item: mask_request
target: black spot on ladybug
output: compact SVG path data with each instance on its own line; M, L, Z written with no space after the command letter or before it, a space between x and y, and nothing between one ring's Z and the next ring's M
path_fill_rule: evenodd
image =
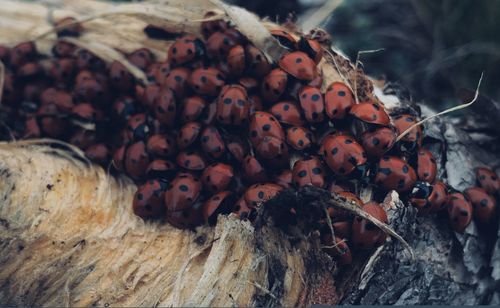
M207 81L207 80L206 76L202 76L201 75L200 80L202 83L206 83Z
M389 175L393 172L388 168L380 168L379 167L378 172L386 175Z
M377 115L373 114L372 116L372 120L376 120L377 119Z
M462 210L461 209L460 214L465 217L468 216L468 212L466 210Z
M182 82L183 78L182 80L182 77L177 75L178 76L174 76L174 80L177 82Z
M301 178L306 176L307 174L308 173L304 170L303 170L299 172L298 171L298 176L301 177Z
M137 196L138 201L139 200L143 200L143 194L139 193Z
M398 188L403 188L405 183L404 179L400 179L398 183Z
M258 194L258 198L263 199L264 197L264 192L263 191L259 191Z
M186 160L185 162L184 160L184 165L187 167L189 167L190 163L190 160Z
M351 156L348 160L348 162L352 164L354 166L356 166L358 163L357 159L353 156Z
M372 140L372 144L376 146L379 145L380 141L378 138L374 137Z
M187 185L181 184L179 187L180 190L184 192L188 191L188 189L189 189Z
M257 136L257 131L253 130L254 131L251 131L250 135L252 138L256 138Z
M491 176L491 180L496 181L497 179L497 177L495 176Z
M262 126L262 129L265 131L269 131L271 128L270 124L266 124Z
M403 173L406 173L404 174L408 173L409 169L407 165L404 165L402 168Z
M298 57L297 57L295 61L297 63L301 63L302 62L302 58Z
M411 117L407 117L405 120L408 122L412 122L415 120Z
M481 179L479 180L485 180L486 178L486 176L485 175L481 175L479 178Z
M283 108L285 111L289 110L290 106L287 104L285 104L284 103Z
M245 101L240 99L239 99L237 103L238 103L239 106L243 107L245 105Z
M341 96L342 97L346 95L346 92L341 90L342 91L338 91L338 96Z
M317 101L321 98L320 97L318 94L313 94L311 97L312 101L316 102Z
M429 177L431 175L427 172L423 172L425 173L423 174L425 178Z
M346 139L345 142L345 144L351 144L353 141L350 139Z
M312 173L316 175L322 174L321 173L321 168L317 167L316 167L312 169Z
M480 205L484 207L486 207L488 205L488 201L486 199L482 199L480 202Z
M332 111L332 115L333 113L334 115L338 113L338 110L337 109L333 109Z
M373 105L374 109L379 110L380 110L380 108L378 104L374 103Z
M193 50L189 48L188 50L187 48L187 52L190 56L193 52Z
M223 100L223 103L227 105L231 104L232 102L233 101L229 98L227 98Z
M332 155L336 155L338 151L338 148L336 147L332 149L331 152Z
M342 167L339 168L339 173L344 174L345 173L345 169Z
M299 147L300 146L303 146L304 144L304 142L301 138L298 142Z

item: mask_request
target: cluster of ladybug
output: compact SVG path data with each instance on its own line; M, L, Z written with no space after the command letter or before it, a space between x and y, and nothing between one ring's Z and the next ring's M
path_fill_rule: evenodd
M457 231L463 231L473 217L486 224L494 217L496 204L493 195L499 191L500 181L492 171L484 168L477 169L480 188L470 188L463 194L436 180L437 164L431 152L422 147L423 131L417 126L399 142L396 137L418 120L411 111L389 115L380 101L357 102L350 88L341 82L332 82L321 91L323 80L317 65L322 59L324 38L314 33L297 39L286 31L274 30L270 32L288 51L275 64L226 21L214 20L201 23L203 38L190 35L179 36L169 48L166 62L158 62L148 49L143 48L126 55L128 60L147 74L149 85L140 85L119 61L108 65L90 52L59 39L53 47L53 59L45 59L38 55L34 42L23 42L11 48L0 46L0 59L7 67L3 92L2 119L10 127L9 134L17 138L49 137L64 140L81 148L91 160L104 165L111 163L115 169L125 173L139 185L133 201L133 211L142 218L163 218L173 225L182 228L192 228L204 223L215 224L218 214L236 213L241 219L254 220L256 208L285 189L312 185L337 193L383 222L388 222L383 208L375 201L363 203L356 194L360 188L369 185L375 190L374 199L380 199L388 191L397 190L423 213L447 209L452 227ZM368 221L331 207L329 211L335 239L326 221L318 221L318 227L325 250L345 265L352 261L350 248L369 249L384 242L385 234ZM80 35L81 27L74 23L58 32L59 37ZM72 18L60 22L68 24Z

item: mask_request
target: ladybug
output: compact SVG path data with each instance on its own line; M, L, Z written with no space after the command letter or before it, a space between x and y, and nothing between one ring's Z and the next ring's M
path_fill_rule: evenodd
M247 120L249 116L249 104L246 89L239 85L227 85L223 87L221 92L217 101L217 119L221 124L239 125L243 124Z
M202 128L201 124L197 122L190 122L185 124L180 128L180 129L177 135L177 144L179 149L184 149L191 145L195 142L199 135Z
M76 47L74 44L60 40L58 40L54 45L51 50L54 56L62 58L67 57L73 57L76 49ZM1 55L0 58L1 60Z
M224 214L229 214L233 211L234 205L237 201L237 198L235 194L229 191L223 191L214 195L206 201L203 205L203 215L205 222L211 225L215 225L219 214L226 215Z
M333 222L332 225L333 228L336 236L338 236L341 238L349 238L351 237L352 229L352 225L350 221L336 221L338 222Z
M238 81L238 85L239 84L244 87L247 91L247 93L251 93L257 91L259 87L259 82L254 78L246 76L242 76Z
M43 74L43 69L41 65L39 63L35 62L27 62L19 67L16 72L18 78L22 81L27 82L42 76Z
M208 67L210 68L199 68L193 71L189 77L188 83L195 92L201 95L216 96L221 90L225 83L225 79L221 72L214 68Z
M235 137L233 139L228 141L226 145L228 152L232 155L230 156L236 160L236 161L241 162L243 161L248 152L248 145L241 140L240 140Z
M449 195L447 203L448 213L451 225L454 231L462 233L470 223L472 219L473 208L471 204L465 197L462 193L458 192L454 192Z
M78 37L83 30L83 29L82 25L78 22L76 18L72 17L65 17L56 21L54 24L56 31L58 37L70 36L71 37Z
M496 216L496 207L497 207L495 198L489 194L485 189L477 187L472 187L465 190L465 194L470 201L472 205L473 209L473 213L474 219L483 224L488 224L493 221Z
M159 120L161 124L168 126L166 127L171 127L175 125L176 111L176 103L173 91L167 88L163 88L158 95L154 102L154 111L155 117Z
M367 102L356 104L352 106L349 113L354 117L364 122L373 124L382 125L386 126L390 124L390 119L383 106L377 103Z
M192 150L185 150L180 152L179 152L176 158L176 161L179 166L188 170L192 170L194 171L201 170L205 169L206 165L205 159L203 157L199 152Z
M397 157L391 156L384 156L379 161L376 168L376 171L374 180L376 184L381 186L384 190L395 190L399 193L407 192L413 187L417 179L416 172L408 163Z
M402 150L406 152L411 152L417 148L421 148L423 135L421 126L417 126L410 131L407 135L402 138L400 142L401 142ZM415 116L408 114L401 114L393 118L393 123L396 128L398 135L402 134L404 131L417 122Z
M137 110L134 98L130 96L125 95L116 99L113 104L113 108L112 110L114 117L122 121L128 121L132 115L136 114L138 110Z
M134 196L133 203L133 208L134 214L142 218L160 218L165 214L164 197L166 187L165 183L155 179L151 179L139 187Z
M300 109L295 102L291 101L283 101L277 103L270 108L269 112L274 115L277 120L282 123L295 126L299 126L299 127L304 125L304 123Z
M180 211L167 211L166 216L166 221L173 226L177 228L184 229L188 229L186 228L192 229L198 226L203 224L203 215L202 211L203 203L199 200L185 209Z
M149 179L150 178L167 179L167 180L172 179L175 175L177 171L176 165L172 162L167 160L160 159L156 159L156 160L151 161L147 168L146 173Z
M55 80L55 82L62 85L67 84L72 80L75 74L76 70L75 64L75 60L70 58L62 58L58 59L52 60L52 64L49 71L49 75Z
M214 126L208 126L203 129L200 136L201 146L204 153L211 157L216 159L221 157L225 152L225 145L223 140L220 134L218 129Z
M332 235L327 233L322 236L322 241L325 246L323 248L325 252L336 259L339 265L348 265L352 263L352 254L346 240L336 236L334 242L332 238Z
M146 151L146 146L143 141L139 141L132 144L126 148L124 158L124 169L127 174L128 175L135 180L138 180L142 178L146 175L146 170L149 164L149 157Z
M295 149L300 151L309 148L313 144L314 140L313 134L307 129L303 127L289 127L286 132L286 141L289 145Z
M324 118L324 108L325 106L322 94L318 88L308 86L304 86L299 92L298 94L300 105L304 113L306 120L309 122L315 123L322 122Z
M167 61L163 62L154 62L149 65L146 70L146 76L148 81L153 83L153 82L157 84L158 85L162 85L164 84L167 77L170 72L170 63Z
M205 54L205 50L203 42L198 38L192 35L186 35L176 39L175 41L170 47L168 51L168 59L170 63L174 66L182 65L197 59L201 58Z
M287 169L286 169L281 172L274 177L274 182L279 185L285 188L286 189L292 188L293 175L291 170Z
M69 141L72 144L82 149L82 150L86 150L89 147L97 142L97 137L95 131L83 129L84 128L80 128L75 130L75 131L72 135ZM28 138L34 138L32 137L25 137ZM28 129L28 124L27 127Z
M320 62L323 56L323 50L319 42L315 40L311 39L308 39L302 36L298 43L298 49L303 52L304 52L317 64Z
M216 193L227 189L229 186L234 176L233 167L229 165L222 163L215 163L208 166L203 172L201 179L204 187L208 192L212 193Z
M369 156L375 158L380 158L393 147L396 141L397 135L395 129L392 127L372 127L367 130L363 132L360 139L360 143L366 151Z
M290 50L295 50L297 47L297 42L294 37L293 37L287 32L283 30L279 29L274 29L270 31L270 32L273 37L278 40L279 44L285 47Z
M353 94L349 87L347 87L344 83L338 82L332 82L327 88L325 94L325 104L326 112L327 116L331 119L344 119L349 112L351 108L355 105L355 99Z
M134 87L135 80L133 76L123 64L116 60L111 63L109 70L109 77L112 86L120 91L124 92L129 91Z
M105 164L109 161L110 157L110 153L108 148L105 144L101 143L97 143L88 147L85 151L85 155L91 160L97 163L101 164Z
M248 70L248 74L256 78L261 78L269 73L271 69L271 65L263 52L254 46L249 44L245 47L246 63Z
M255 209L248 206L244 198L245 197L241 197L235 204L233 208L233 213L237 215L237 217L241 220L248 220L252 221L255 216Z
M106 63L102 60L97 57L89 51L84 49L80 49L77 53L76 58L76 63L78 70L82 70L101 71L105 70L106 66Z
M213 20L203 21L201 24L201 31L204 37L207 38L212 34L216 32L221 32L227 29L228 27L227 22L222 19L215 19L217 20ZM210 18L217 15L218 13L212 11L205 13L204 18Z
M156 157L165 158L172 158L177 152L176 143L173 137L169 135L156 134L150 136L147 141L147 152Z
M241 43L240 37L235 36L233 32L228 31L229 29L223 32L215 32L209 36L206 42L206 47L208 54L214 58L219 59L223 59L227 58L227 56L231 48Z
M279 185L271 183L266 183L264 184L255 184L249 187L246 191L244 195L245 200L248 205L253 208L258 206L263 203L271 199L276 196L284 188Z
M256 147L262 138L267 136L276 138L280 140L284 140L285 138L284 132L281 126L274 116L270 113L258 111L251 118L249 127L250 133L249 132L251 142Z
M62 139L68 132L66 128L68 126L68 122L64 119L58 116L58 108L54 105L45 105L40 107L37 113L39 120L38 124L42 132L51 138Z
M160 83L160 85L164 86L173 91L175 97L179 99L185 97L186 93L188 89L189 79L191 75L191 71L188 68L181 67L175 68L170 71L165 78L163 83Z
M480 187L481 187L486 190L489 194L495 195L500 189L500 181L498 177L495 172L490 169L483 167L477 167L475 173L476 171L476 177Z
M284 140L278 139L274 137L266 136L265 135L256 147L256 151L260 157L269 161L275 164L279 167L283 167L284 165L288 164L288 148Z
M146 140L151 133L151 131L146 114L142 113L131 116L127 122L128 137L132 140Z
M258 160L255 156L251 155L247 155L243 161L242 166L243 171L244 175L244 180L250 183L262 183L267 181L268 179L267 173L265 168Z
M228 70L231 76L240 76L242 75L244 71L246 66L245 59L245 50L243 46L241 45L237 45L233 47L232 47L229 52L226 60L227 64Z
M141 104L147 108L153 111L155 102L158 97L160 93L161 87L155 84L149 84L144 87L140 86L136 86L135 93L135 95Z
M287 83L288 77L287 73L281 69L277 68L270 71L264 78L261 88L261 95L264 100L268 102L276 102L281 96L285 91Z
M322 165L320 160L316 157L306 157L296 161L293 167L293 181L294 185L298 187L302 187L308 185L312 185L321 188L325 186L325 172Z
M86 103L82 103L77 105L72 108L72 115L74 119L80 122L85 123L95 123L98 117L96 109L90 104Z
M352 241L355 246L364 249L371 249L384 243L386 239L386 234L372 223L369 221L360 217L356 217L352 224ZM386 211L376 202L368 202L362 207L363 211L382 222L388 224L388 219Z
M36 47L35 43L31 41L26 41L18 44L11 49L10 52L9 62L12 67L18 67L29 61L34 60L38 53Z
M411 192L410 197L410 203L417 208L420 213L424 213L433 212L439 211L443 209L447 201L448 196L447 191L446 185L442 182L437 182L432 185L428 183L420 181L417 181L414 187Z
M101 84L94 78L90 78L92 79L87 79L82 81L75 84L74 92L76 97L81 101L87 101L85 102L95 103L101 101L105 96L105 89L102 84Z
M40 101L41 105L53 104L56 105L59 110L64 113L68 113L71 112L74 106L73 102L73 98L71 94L65 91L59 90L54 89L56 88L46 88L40 95Z
M367 161L367 156L365 151L361 145L354 140L351 136L343 135L336 135L332 136L329 136L323 140L322 146L323 150L323 157L326 163L334 173L343 176L349 175L356 170L356 173L360 172L364 173L364 169Z
M180 117L182 122L184 123L198 120L202 114L207 103L202 97L198 96L191 96L184 99L182 105Z
M437 173L437 168L436 161L433 154L429 150L425 149L420 149L418 152L417 173L418 177L421 181L425 181L429 183L433 183L436 177Z
M351 213L345 210L337 208L330 207L329 206L328 211L330 217L333 222L345 221L351 217ZM361 208L363 206L363 202L358 197L358 196L353 193L346 191L340 191L334 194L336 194L341 199L346 202Z
M187 173L182 173L175 177L167 188L165 192L164 199L164 203L166 207L167 212L174 212L186 210L190 207L197 201L201 194L202 185L198 178L194 176Z
M316 78L318 73L315 62L305 53L300 51L296 51L283 55L279 60L279 67L286 72L299 80L310 81Z
M91 71L87 70L80 70L76 76L75 79L75 84L78 84L84 82L85 80L94 79L95 77L93 73Z
M132 63L135 66L139 68L144 71L153 63L155 59L154 55L149 49L145 48L140 48L130 53L127 57L128 61Z

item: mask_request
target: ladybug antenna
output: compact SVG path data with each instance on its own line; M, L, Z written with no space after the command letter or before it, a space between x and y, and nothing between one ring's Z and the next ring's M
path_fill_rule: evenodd
M400 141L403 138L413 129L434 118L451 112L466 108L472 105L477 99L479 95L479 91L481 83L483 78L484 72L482 72L479 80L477 85L474 97L470 102L466 103L447 109L436 114L430 116L412 125L397 137L396 142Z

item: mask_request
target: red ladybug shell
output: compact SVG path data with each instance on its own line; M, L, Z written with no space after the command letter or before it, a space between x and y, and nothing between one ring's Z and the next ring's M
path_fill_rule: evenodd
M287 169L286 169L281 172L274 177L274 182L279 185L287 189L291 188L292 187L293 175L291 170Z
M283 101L277 103L270 108L269 112L274 115L274 116L279 122L295 126L303 126L304 122L302 116L299 106L295 103L291 101Z
M324 106L325 108L323 97L319 89L312 87L308 86L304 86L299 92L298 94L300 105L304 113L305 117L308 122L318 123L323 121L324 117Z
M249 183L261 183L266 182L268 178L267 173L265 168L257 159L257 158L251 155L247 155L242 163L242 167L244 175L244 180Z
M430 211L439 211L444 209L446 205L446 201L448 200L448 187L443 182L437 181L431 186L433 187L433 191L428 199L431 205Z
M311 39L308 39L302 36L298 43L298 46L299 50L304 52L317 64L320 62L323 56L323 50L319 42L315 40Z
M185 124L180 128L180 129L177 135L177 144L179 149L184 149L186 148L195 142L199 135L202 128L201 124L197 122L190 122Z
M380 158L393 147L396 141L397 135L395 129L391 127L378 127L371 129L369 129L362 133L360 140L361 144L366 151L369 157Z
M139 48L127 56L128 61L130 62L137 67L144 71L154 62L154 56L152 52L148 49L146 48Z
M429 150L425 149L420 149L418 152L417 173L419 180L425 181L429 183L433 183L436 177L437 173L437 168L436 161L433 154Z
M59 110L64 113L70 112L74 107L72 95L69 93L61 90L57 90L54 88L46 88L40 95L40 99L41 105L45 105L52 104L56 105Z
M248 45L245 47L246 61L248 69L248 74L257 78L260 78L268 74L271 69L271 65L265 55L259 49L252 45Z
M204 153L213 158L220 158L225 152L225 145L223 140L220 134L218 129L214 126L207 126L202 132L200 136L201 146Z
M252 219L252 213L254 209L248 206L244 198L245 197L241 197L236 203L234 206L233 211L241 221L242 220Z
M28 118L27 118L25 122L25 128L23 136L24 139L37 138L41 137L41 133L40 128L36 119L37 118L33 116ZM71 139L70 142L71 144Z
M133 88L134 82L134 77L123 64L115 60L112 63L109 70L109 78L113 87L122 91L129 91Z
M232 181L234 174L233 167L227 164L221 163L215 163L208 166L203 172L201 178L203 185L204 189L211 193L219 192L227 189Z
M132 116L127 122L127 127L130 141L131 140L143 140L147 139L151 132L150 128L147 122L147 118L146 114L143 113Z
M217 216L220 214L228 214L232 212L235 203L236 203L237 199L236 195L229 191L223 191L214 195L204 203L203 208L203 215L205 222L211 225L215 225L217 221Z
M244 87L237 85L228 85L223 87L219 97L217 101L217 119L221 124L239 125L243 124L248 119L250 106L249 105L247 93Z
M210 68L199 68L193 71L189 77L188 82L192 89L197 93L201 95L215 96L220 92L224 84L225 84L224 77L220 71L214 68L208 67Z
M156 134L149 137L147 141L147 149L148 153L156 157L171 158L175 155L177 151L176 144L173 137L169 135Z
M408 114L402 114L393 118L393 123L396 128L398 135L402 134L404 131L417 122L415 116ZM422 135L422 130L421 125L412 129L409 134L408 134L400 140L408 142L415 143L420 147L422 143L423 133Z
M465 194L468 198L473 208L473 214L474 218L481 223L486 224L491 223L496 216L496 207L497 207L495 198L487 193L485 189L477 187L472 187L465 190Z
M225 30L228 26L227 27L227 22L222 19L215 19L217 20L213 20L203 21L201 24L201 31L204 37L207 38L212 34L216 32L220 32ZM218 14L215 12L207 12L204 16L204 18L209 18L214 16Z
M165 184L157 180L151 179L139 187L134 196L133 203L133 210L136 215L142 218L159 218L163 216L165 212L164 199L165 188Z
M225 59L227 56L231 48L240 43L239 39L227 31L222 32L215 32L207 39L206 43L206 47L209 55L217 59Z
M309 148L313 143L313 135L308 129L301 127L289 127L286 132L286 140L288 144L292 147L297 150L303 150Z
M134 99L130 96L124 96L116 99L113 104L113 109L112 111L114 116L118 119L123 121L127 121L132 115L136 113L136 107Z
M159 93L157 97L154 102L154 111L155 117L159 120L161 124L168 126L166 127L171 127L175 124L176 112L176 103L173 91L167 88L163 88Z
M72 108L72 114L77 120L88 123L89 122L91 123L96 121L97 119L97 112L95 108L90 104L86 103L82 103L77 105Z
M70 58L62 58L60 59L56 59L53 61L49 71L49 75L59 84L63 85L69 83L73 78L75 74L75 70L76 66L75 64L75 60Z
M414 185L417 179L416 172L408 163L397 157L391 156L384 156L379 162L377 166L375 178L375 183L386 190L395 190L400 193L409 191Z
M342 209L329 207L328 209L329 215L331 218L333 222L344 221L350 217L351 217L351 213L347 211ZM363 206L363 202L358 198L358 196L350 192L346 191L341 191L337 193L336 193L338 197L351 204L357 206L361 208Z
M148 178L170 179L174 177L177 171L177 167L176 166L173 162L166 160L160 159L156 159L151 162L148 166L146 172Z
M348 265L352 263L352 253L347 244L347 240L341 238L336 236L334 242L330 233L326 233L326 234L322 236L322 241L325 247L324 251L336 259L339 265Z
M17 77L21 79L26 80L39 76L43 73L43 69L41 65L39 63L35 62L28 62L19 67L17 71L16 72Z
M107 163L110 157L110 153L108 148L105 144L101 143L97 143L88 147L85 151L85 155L91 160L95 162L100 164L104 164Z
M125 154L127 147L124 145L122 145L122 146L115 150L115 151L113 154L112 163L116 170L120 171L124 171L125 169L124 165L125 161Z
M239 84L244 87L247 91L249 93L253 92L257 90L259 86L259 81L258 81L254 78L246 76L242 76L238 81L238 85Z
M356 167L366 163L367 159L366 153L360 144L355 141L352 137L344 135L338 135L334 136L330 136L324 139L322 146L324 159L327 164L334 173L341 175L347 175L354 171Z
M285 140L285 135L283 130L280 124L272 114L266 112L262 112L258 111L251 118L249 128L249 133L250 139L252 143L255 147L261 142L264 137L273 137L279 140Z
M206 165L206 163L203 157L199 152L192 150L185 150L183 151L182 151L177 154L176 161L179 166L188 170L201 170L205 169Z
M139 141L130 145L125 151L124 162L124 168L126 172L131 178L135 179L139 179L144 177L146 173L147 166L149 165L149 158L147 153L145 144L143 141Z
M170 63L166 61L164 62L157 62L150 64L148 68L147 69L146 74L148 81L153 82L154 82L158 85L164 85L167 77L171 71L170 64ZM187 73L186 77L189 75Z
M231 76L240 76L242 75L244 71L246 66L245 59L245 50L243 46L241 45L237 45L233 47L232 47L229 52L226 60L228 69Z
M180 116L182 122L187 122L194 121L200 118L202 114L207 103L202 97L198 96L190 96L183 100L182 108Z
M161 85L165 86L174 92L176 98L183 98L187 91L189 80L191 72L188 68L180 67L173 69L169 72Z
M263 203L271 199L279 193L284 188L279 185L271 183L266 183L264 184L255 184L249 187L246 191L244 195L245 200L250 207L257 207L261 203Z
M360 217L356 217L353 222L352 229L352 241L354 245L360 248L365 249L370 249L383 243L386 238L386 234L372 223L367 220ZM364 205L362 209L367 213L373 217L384 223L388 223L387 215L384 209L378 204L374 202L369 202Z
M91 79L87 79L75 85L74 92L76 97L83 101L91 102L92 103L100 101L104 97L105 91L104 87L95 79L93 78Z
M371 123L371 124L388 125L390 124L390 119L385 110L384 107L377 103L364 102L357 104L353 105L350 110L350 114L364 122Z
M477 168L476 169L476 177L480 187L484 188L488 193L493 195L497 193L500 189L500 181L498 177L495 172L494 172L490 169L483 167L479 167Z
M319 187L325 187L325 173L322 165L320 160L316 157L308 157L296 161L293 167L293 183L298 187L302 187L307 185L311 185Z
M287 32L283 30L279 29L274 29L270 31L270 32L273 37L279 41L280 45L281 45L289 49L293 50L297 48L297 42L294 37L293 37Z
M189 206L185 209L180 211L167 211L166 216L166 221L173 226L177 228L184 229L189 228L191 229L203 224L203 218L202 209L203 203L199 200L193 204Z
M280 68L289 74L296 78L300 80L310 81L316 78L318 74L316 63L305 53L300 51L291 52L286 54L280 58L279 63Z
M33 59L37 55L37 51L35 43L31 41L27 41L19 43L10 50L10 56L9 61L11 66L18 67L22 65L26 62Z
M457 232L463 232L470 223L472 219L472 215L473 211L472 206L469 201L465 198L463 194L459 192L454 192L449 195L447 203L448 210L448 214L452 228Z
M83 29L82 25L78 22L76 18L72 17L65 17L61 19L56 21L55 20L54 27L56 28L57 32L57 36L60 37L66 36L77 37L79 36Z
M420 213L436 212L443 209L448 198L446 185L442 182L436 182L435 184L431 185L425 182L421 182L417 181L411 193L410 198L410 203L416 207Z
M264 136L260 141L255 149L258 155L264 159L271 161L281 166L286 163L286 161L288 158L288 148L284 140L268 136Z
M248 152L248 146L244 141L235 139L227 142L226 146L229 152L234 159L239 162L242 162Z
M355 104L354 96L351 90L344 83L338 82L334 82L328 86L325 93L325 104L326 112L327 116L331 119L342 119L346 117L350 110Z
M64 41L58 40L54 45L52 48L52 53L53 53L55 57L73 57L76 49L75 45ZM1 60L1 56L0 54L0 58Z
M76 63L76 64L79 70L82 70L86 69L94 71L103 71L106 66L105 62L97 57L93 54L87 50L83 49L81 49L77 52Z
M202 187L199 179L189 174L183 173L174 178L171 183L167 188L165 192L164 199L164 203L168 212L175 212L185 210L194 204L200 196Z
M287 83L288 77L286 72L281 69L277 68L270 71L264 78L261 88L261 95L264 100L270 102L274 102L278 100L285 91Z
M170 47L168 51L168 60L171 64L175 66L184 64L190 62L204 54L204 47L203 42L199 39L192 35L185 35L185 36L178 38Z

